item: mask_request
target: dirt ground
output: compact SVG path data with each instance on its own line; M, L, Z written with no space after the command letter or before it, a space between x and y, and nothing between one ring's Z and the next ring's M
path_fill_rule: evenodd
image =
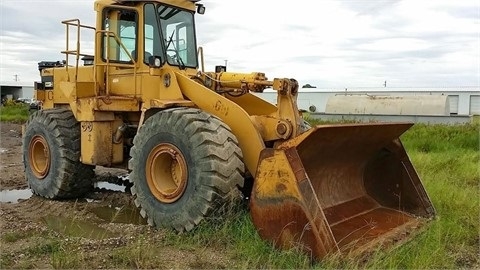
M82 199L57 201L31 195L24 177L22 158L21 124L0 123L1 130L0 143L0 233L0 268L155 268L230 268L232 264L226 253L217 247L213 248L203 247L201 249L172 247L163 241L167 232L156 230L146 225L133 204L129 191L124 193L125 187L106 183L118 180L117 176L126 173L125 171L96 168L96 180L103 183ZM136 251L140 247L152 247L152 254L146 255Z

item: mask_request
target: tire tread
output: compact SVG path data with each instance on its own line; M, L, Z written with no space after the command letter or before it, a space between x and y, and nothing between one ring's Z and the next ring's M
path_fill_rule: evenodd
M27 180L34 193L41 196L53 199L58 199L75 198L81 196L87 192L92 188L92 182L94 175L93 166L82 164L80 161L80 125L70 110L65 108L53 108L55 109L42 110L38 111L31 115L26 125L28 129L32 125L38 124L43 125L47 134L51 134L51 140L52 138L59 147L50 151L58 151L59 156L59 160L53 160L50 162L57 162L58 170L49 172L49 176L53 172L52 178L46 190L41 190L36 188L36 181L40 181L30 176L26 173ZM28 153L27 144L30 142L24 141L24 159ZM29 169L24 161L26 171Z
M169 227L181 232L191 230L205 218L214 215L217 210L235 201L236 196L240 197L238 187L243 186L245 167L243 162L242 153L237 140L228 126L216 117L194 108L175 108L159 112L147 119L135 138L130 153L129 169L131 170L130 179L133 183L132 192L135 198L135 203L153 224L157 227ZM157 209L148 203L145 196L153 196L149 192L140 189L141 176L137 172L137 166L145 166L138 164L141 156L149 153L144 153L142 147L150 137L157 133L162 127L164 130L177 128L183 132L177 136L187 136L188 140L195 150L195 155L199 157L192 166L198 166L199 173L198 178L203 180L202 184L189 199L193 201L192 206L178 213L171 213L167 216L163 213L158 213Z

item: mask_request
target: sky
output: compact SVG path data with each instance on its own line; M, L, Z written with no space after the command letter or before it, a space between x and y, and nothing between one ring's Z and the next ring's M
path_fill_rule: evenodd
M388 87L451 87L480 86L480 0L302 0L290 1L280 0L270 1L248 0L237 1L219 0L203 0L207 13L196 16L197 32L197 44L203 47L206 69L213 71L215 65L226 65L229 72L265 72L268 78L296 78L301 85L308 84L321 88L383 87L386 80ZM37 63L41 61L55 61L65 59L60 52L65 49L65 26L61 24L62 20L77 18L84 24L94 26L95 16L92 0L0 0L0 82L19 80L28 85L39 78ZM93 32L82 32L82 52L88 53L93 51Z

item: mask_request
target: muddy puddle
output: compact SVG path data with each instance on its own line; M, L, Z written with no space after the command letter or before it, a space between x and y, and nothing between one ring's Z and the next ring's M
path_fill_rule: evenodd
M69 218L49 215L41 219L44 224L50 229L66 236L81 237L92 239L106 239L120 236L110 231L99 226L96 223L76 218ZM138 209L133 207L125 207L104 206L100 207L94 207L88 210L93 213L98 217L106 222L113 223L119 223L141 225L146 225L147 221L143 218L142 218Z
M29 189L15 189L11 190L4 190L0 191L0 202L3 203L17 203L21 200L25 200L30 198L33 194L31 190Z
M56 216L50 216L50 215L42 218L42 222L50 229L64 235L75 237L82 237L92 239L103 239L117 237L119 236L110 231L100 227L94 223L74 218L68 218Z
M95 207L88 210L93 213L98 217L103 220L107 222L116 223L133 224L138 225L146 225L147 221L140 214L138 208L126 206L121 207L109 206L104 206L100 207Z
M25 200L30 198L33 194L31 190L27 188L28 189L1 190L0 193L0 203L17 203L21 200ZM119 185L106 182L97 182L99 183L95 183L95 187L98 188L102 190L115 191L126 192L126 186Z

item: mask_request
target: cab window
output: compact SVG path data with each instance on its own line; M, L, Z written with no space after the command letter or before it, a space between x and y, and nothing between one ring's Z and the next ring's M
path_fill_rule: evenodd
M103 45L102 56L104 62L108 57L109 61L120 62L131 62L130 53L135 61L137 58L136 53L137 41L136 43L137 31L137 15L135 11L118 9L106 9L104 12L103 29L112 33L117 37L119 41L114 38L112 34L107 33L103 33L103 37L102 41Z
M144 7L145 20L144 31L144 61L147 65L150 56L160 56L161 59L164 60L164 56L163 44L161 43L161 39L160 30L156 14L156 10L154 4L146 4Z
M169 6L159 5L158 8L158 12L167 55L167 62L171 65L177 65L181 67L188 67L197 68L197 63L196 44L194 26L194 14L192 12Z

